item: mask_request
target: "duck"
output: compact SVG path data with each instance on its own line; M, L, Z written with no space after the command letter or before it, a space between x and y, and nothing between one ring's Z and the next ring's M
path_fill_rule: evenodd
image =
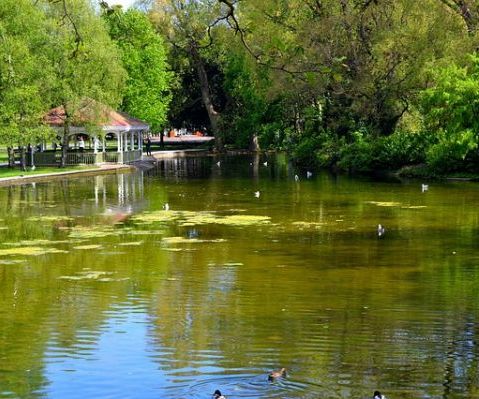
M254 194L256 198L259 198L260 196L260 191L256 191Z
M307 170L306 175L307 179L310 179L312 176L313 175L312 172L308 171Z
M223 395L222 394L220 390L215 390L214 394L213 395L213 399L225 399L227 398Z
M299 180L299 176L296 174L294 177L296 182L300 181Z
M215 164L219 167L221 166L221 161L219 161Z
M374 399L386 399L386 397L380 393L380 392L376 390L373 395L374 395L373 398Z
M262 164L265 166L269 165L268 164L268 162L266 161Z
M287 373L285 368L281 368L280 370L276 371L272 371L268 376L268 381L273 381L276 379L280 378L285 377Z
M427 191L428 191L429 187L430 186L426 184L422 184L421 189L423 193Z
M169 205L170 204L166 203L163 205L163 209L166 211L170 210L169 209Z
M384 236L386 230L385 229L381 224L378 224L377 231L378 237L380 237Z

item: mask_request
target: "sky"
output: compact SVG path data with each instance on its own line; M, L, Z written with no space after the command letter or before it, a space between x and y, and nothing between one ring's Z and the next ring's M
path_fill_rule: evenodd
M135 0L107 0L107 3L111 6L119 4L123 6L124 9L126 9L133 4Z

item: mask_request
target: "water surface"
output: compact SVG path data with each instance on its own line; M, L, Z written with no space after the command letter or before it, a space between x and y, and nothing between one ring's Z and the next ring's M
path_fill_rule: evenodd
M128 174L109 175L0 188L0 398L126 398L207 399L218 388L229 398L368 398L376 388L391 398L479 398L478 300L479 284L478 216L479 186L475 183L430 183L428 192L421 192L421 182L375 181L322 174L306 179L305 172L293 171L285 159L261 156L218 159L197 158L162 161L151 170ZM288 377L271 383L266 380L269 371L286 366ZM383 239L377 238L376 227L379 222L387 228Z

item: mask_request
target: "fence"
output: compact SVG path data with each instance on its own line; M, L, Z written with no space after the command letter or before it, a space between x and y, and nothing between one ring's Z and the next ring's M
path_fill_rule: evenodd
M96 153L90 152L78 153L68 152L66 158L66 165L92 165L105 162L110 163L129 163L141 160L142 156L142 150L135 150L121 153L115 152L102 152ZM59 165L61 162L61 151L55 152L38 152L34 153L34 164L38 166L43 165ZM30 163L30 154L26 154L26 160L29 165Z

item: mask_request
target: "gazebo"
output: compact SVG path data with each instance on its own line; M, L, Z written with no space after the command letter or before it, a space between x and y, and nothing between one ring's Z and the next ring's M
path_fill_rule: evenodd
M84 106L78 110L70 127L69 142L66 163L72 165L77 164L128 163L142 159L143 135L149 133L149 125L141 120L131 117L125 113L116 111L105 105L99 105L92 100L85 102ZM49 111L45 117L45 122L58 132L58 136L62 137L64 133L65 113L63 106L59 106ZM43 145L40 151L34 154L35 165L58 164L61 157L61 151L56 151L58 144L54 143L51 151L45 151L47 146ZM116 146L112 147L108 146L106 138L116 138ZM92 108L95 103L95 109Z

